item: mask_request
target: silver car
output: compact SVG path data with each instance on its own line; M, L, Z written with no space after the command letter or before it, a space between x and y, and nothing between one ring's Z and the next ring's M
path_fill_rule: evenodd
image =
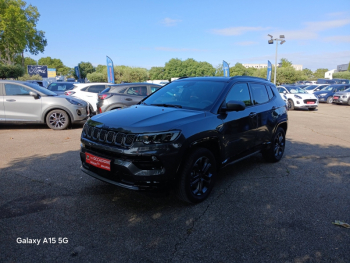
M15 122L24 123L46 123L49 128L56 130L62 130L68 127L70 123L74 123L83 121L87 119L89 114L88 109L88 104L84 101L64 95L60 96L53 92L32 83L16 81L0 80L0 123L11 123Z
M346 85L349 87L343 91L339 91L334 94L333 97L333 103L338 104L346 104L350 105L350 85Z

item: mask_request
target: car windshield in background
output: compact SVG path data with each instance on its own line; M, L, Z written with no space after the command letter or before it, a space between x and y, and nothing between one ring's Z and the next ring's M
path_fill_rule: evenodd
M201 110L205 110L210 109L223 89L226 83L222 82L201 81L191 80L183 81L173 82L165 86L152 95L142 102L143 104L167 107L176 107L190 109Z
M303 90L312 90L316 88L318 86L316 85L312 85L307 87Z
M322 89L322 91L332 91L334 87L335 86L330 85L332 86L328 86Z
M299 87L286 87L289 92L293 94L300 93L307 93L307 92Z
M58 91L58 92L63 91L61 92L65 91L70 90L74 88L74 84L72 83L51 83L47 89L53 92Z
M45 88L39 86L39 85L32 83L26 83L24 84L40 92L41 93L42 93L49 96L57 96L57 94Z

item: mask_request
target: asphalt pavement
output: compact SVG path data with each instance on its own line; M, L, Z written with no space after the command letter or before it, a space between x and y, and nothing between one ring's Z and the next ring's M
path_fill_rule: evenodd
M350 106L321 104L317 111L298 110L289 112L289 124L285 156L278 164L265 163L261 155L257 155L222 170L211 196L203 203L196 205L188 205L177 200L173 194L155 197L145 195L103 183L81 172L79 155L81 124L64 131L53 131L42 125L10 125L0 124L0 262L304 262L350 262L350 229L331 224L337 219L350 224Z

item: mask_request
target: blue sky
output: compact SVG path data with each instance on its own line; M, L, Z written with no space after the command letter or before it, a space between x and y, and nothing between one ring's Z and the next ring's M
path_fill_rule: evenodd
M186 59L192 58L198 61L206 61L217 67L224 59L232 66L236 63L266 63L269 59L273 64L275 60L275 45L268 45L268 33L277 38L280 34L285 35L286 43L278 46L278 61L282 58L286 58L294 64L302 64L304 68L315 70L319 68L335 69L337 65L350 62L350 0L316 1L305 0L285 1L232 1L227 0L215 1L179 0L175 1L163 0L135 0L131 1L107 0L96 1L66 0L57 1L37 0L27 0L27 3L37 7L41 15L37 28L44 31L48 42L45 52L35 56L26 53L25 55L37 59L48 56L61 59L66 66L73 67L82 61L91 63L95 66L106 63L106 54L114 61L114 65L123 65L150 68L154 66L163 66L172 58Z

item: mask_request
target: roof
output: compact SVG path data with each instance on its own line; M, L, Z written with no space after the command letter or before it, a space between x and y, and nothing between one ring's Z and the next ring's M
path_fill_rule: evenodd
M202 81L217 81L228 82L234 80L256 80L268 82L267 79L257 77L249 76L240 76L228 77L224 77L220 76L220 77L209 76L207 77L183 77L173 81L179 81L191 79L194 79Z

